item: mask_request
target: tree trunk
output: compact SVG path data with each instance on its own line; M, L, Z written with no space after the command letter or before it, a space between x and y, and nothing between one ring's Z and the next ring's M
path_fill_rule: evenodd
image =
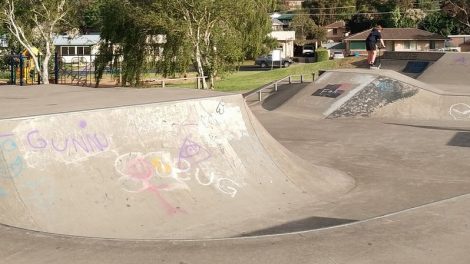
M202 63L202 56L200 50L199 43L197 43L196 46L196 60L198 76L199 76L202 84L202 89L207 89L207 84L205 79L203 66Z
M45 84L49 84L49 73L48 68L49 70L49 65L50 59L52 55L51 50L51 42L47 41L46 43L46 47L45 54L42 64L42 75L41 73L42 83Z

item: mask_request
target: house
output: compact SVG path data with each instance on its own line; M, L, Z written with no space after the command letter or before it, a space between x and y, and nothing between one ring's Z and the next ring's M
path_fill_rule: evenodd
M6 34L4 35L0 35L0 48L8 48L8 39Z
M284 24L283 26L284 30L288 29L294 17L294 14L275 14L273 17L277 19L283 23Z
M449 39L448 44L449 47L453 47L460 48L460 51L465 52L469 52L470 50L470 35L449 35L448 37Z
M99 44L101 39L99 34L92 34L90 35L80 35L76 37L73 37L65 35L56 36L53 41L55 48L63 62L69 63L76 62L93 62L99 50Z
M447 38L438 34L433 33L415 28L383 28L382 34L386 47L386 51L427 51L445 48L445 42ZM345 44L346 54L353 55L362 54L366 54L365 40L371 31L370 29L362 32L352 35L344 39Z
M345 37L347 34L346 23L343 21L337 21L335 22L330 24L323 27L325 28L327 33L326 38L328 41L335 42L342 42Z
M271 18L272 22L272 30L275 31L283 31L284 29L284 23L281 21L275 18Z
M281 56L284 58L294 57L294 47L295 35L295 31L272 31L269 35L273 38L277 40L279 44L278 43L278 48L283 50L282 51Z
M305 1L303 0L284 0L283 2L287 9L292 10L297 10L302 8L302 3Z
M345 43L341 42L328 42L330 43L326 43L322 44L322 47L328 50L329 56L330 56L336 52L339 52L343 54L345 53Z

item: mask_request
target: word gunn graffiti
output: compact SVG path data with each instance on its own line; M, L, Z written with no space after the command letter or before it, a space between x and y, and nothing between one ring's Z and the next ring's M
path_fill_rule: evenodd
M47 149L51 151L60 152L81 152L90 153L101 152L105 150L109 147L109 143L107 137L102 134L92 133L94 134L84 133L74 134L58 137L46 137L42 136L39 130L35 129L27 133L26 137L27 143L29 147L35 150L42 150ZM85 129L87 125L86 121L82 120L79 124L80 129Z

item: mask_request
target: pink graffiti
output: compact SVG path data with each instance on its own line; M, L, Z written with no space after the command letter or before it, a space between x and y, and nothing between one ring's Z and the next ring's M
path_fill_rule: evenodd
M151 183L151 180L154 176L155 167L147 160L144 158L140 157L129 161L125 170L130 179L136 182L140 182L142 184L142 188L137 191L138 192L148 191L154 193L158 201L163 208L167 214L172 215L179 213L186 213L184 210L178 207L175 207L166 200L161 193L161 190L167 189L172 186L166 184L156 185Z

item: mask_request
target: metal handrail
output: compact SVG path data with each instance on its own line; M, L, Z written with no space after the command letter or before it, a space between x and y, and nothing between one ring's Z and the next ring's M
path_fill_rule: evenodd
M204 77L191 77L181 78L163 79L155 79L145 80L145 82L160 82L162 86L162 88L165 88L166 84L166 83L175 81L188 80L197 80L197 89L199 89L200 82L199 81L200 79L204 79L209 78L206 76L202 76Z
M285 81L286 80L287 80L289 85L293 83L293 77L298 77L300 76L300 83L304 83L304 79L305 79L303 74L299 74L299 75L290 75L276 81L270 83L261 87L248 92L243 94L243 97L246 98L251 95L257 93L258 93L259 102L263 100L262 95L263 91L270 88L274 87L274 91L276 92L278 91L278 87L280 83ZM315 79L315 73L312 74L313 80L314 81Z

